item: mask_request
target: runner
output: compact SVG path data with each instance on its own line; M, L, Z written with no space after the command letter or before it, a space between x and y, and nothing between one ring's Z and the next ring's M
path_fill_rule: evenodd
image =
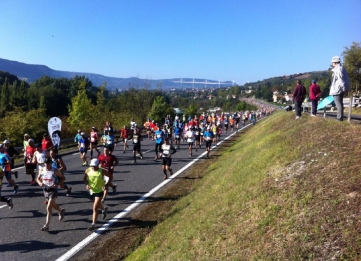
M42 149L42 144L38 143L37 145L36 143L36 151L34 152L33 159L32 161L37 163L37 173L41 173L43 168L45 168L45 164L46 156L45 157L46 150L44 153Z
M52 214L52 208L58 211L59 218L60 222L64 218L65 208L61 209L57 203L56 204L56 200L58 193L58 186L59 182L64 182L65 178L62 173L57 169L52 168L52 160L50 157L45 160L46 165L44 169L39 174L37 178L37 182L40 187L44 187L43 189L45 198L48 202L47 207L47 214L46 221L45 225L40 229L43 231L49 231L49 227Z
M50 152L50 156L53 162L52 163L52 167L58 169L64 176L64 172L66 171L66 166L61 156L58 154L58 150L56 149L51 149ZM68 187L65 183L64 185L64 180L60 181L59 180L59 184L60 188L65 189L66 189L66 196L68 196L71 194L72 188L73 187Z
M11 209L13 208L13 203L11 198L4 197L1 195L2 181L2 180L5 175L5 173L1 167L0 168L0 201L2 202L6 202L10 210Z
M45 154L45 151L49 149L49 151L52 147L53 149L53 144L51 139L48 133L45 133L43 136L42 142L41 144L43 153Z
M133 132L136 127L136 123L133 117L130 122L130 127Z
M5 148L4 144L0 144L0 166L8 182L8 186L10 187L14 187L13 193L16 194L17 194L18 190L18 186L19 187L12 178L11 174L10 159L9 155L5 152ZM2 176L1 179L2 181Z
M109 148L110 153L112 153L114 150L114 136L109 134L108 130L107 132L106 130L105 133L102 137L102 143L103 143L105 147Z
M205 157L209 158L209 155L211 147L214 134L213 133L210 127L208 127L204 133L204 137L206 146L207 156Z
M129 131L126 125L124 125L124 126L120 131L121 137L123 141L123 153L125 153L127 147L128 148L129 148L128 143L127 145L129 135Z
M173 173L171 167L171 161L172 163L171 155L172 155L177 152L173 145L169 144L169 138L167 138L166 137L164 145L163 143L160 150L160 154L162 159L162 168L164 175L164 179L168 178L167 177L167 169L169 172L169 176L173 175Z
M98 158L100 154L100 152L98 148L97 149L98 139L98 129L97 131L96 127L92 127L92 130L90 134L90 148L89 146L90 152L90 159L94 158L93 157L93 150L96 150L98 153Z
M160 155L158 153L158 148L160 152L160 149L164 142L165 137L165 133L161 129L157 129L155 132L155 152L156 156L155 156L154 160L156 160L160 158ZM157 124L156 125L157 127Z
M180 147L180 143L182 130L177 123L174 129L174 135L175 145L178 150Z
M105 123L104 132L104 136L106 132L109 134L106 134L111 136L114 135L114 127L113 129L112 125L110 121L108 121Z
M200 135L201 130L199 126L200 125L196 125L193 129L194 129L195 137L195 147L197 152L198 148L201 148L200 141L201 136Z
M81 137L78 143L79 143L79 149L80 157L82 161L82 166L87 166L88 164L86 157L87 152L89 144L89 141L84 132L81 132Z
M22 149L24 157L24 166L26 163L26 148L29 144L30 135L26 133L24 135L23 145L23 149Z
M16 158L20 155L18 151L12 146L9 140L4 140L3 144L5 145L5 150L8 155L9 155L10 159L10 164L11 172L15 177L17 180L18 176L18 172L16 169L15 171L13 170L15 166L15 158Z
M98 217L98 209L102 209L102 216L103 220L105 219L107 214L108 208L103 206L101 200L104 194L103 188L106 184L104 181L104 176L110 177L109 178L108 182L112 182L112 178L106 170L99 168L99 163L98 159L93 158L90 163L90 167L85 172L83 180L85 185L86 185L86 189L90 191L90 193L94 199L93 206L92 225L87 229L90 231L94 231L96 222Z
M231 133L232 132L234 131L234 125L235 121L231 115L229 118L229 124Z
M36 161L33 161L34 157L34 154L36 150L36 147L33 139L29 139L28 142L28 146L26 146L25 153L25 172L27 175L31 175L32 181L31 179L30 185L32 185L32 186L36 184L35 177L35 171L37 163Z
M79 128L78 131L75 137L74 138L74 142L78 144L78 149L80 149L80 143L79 142L82 137L81 135L81 131Z
M144 124L144 128L145 128L148 139L148 140L151 139L151 126L150 128L151 124L149 117L146 122Z
M185 136L187 140L189 151L190 155L188 156L192 157L192 150L194 142L195 132L194 134L193 128L189 128L185 135Z
M105 147L104 148L104 154L101 154L98 158L99 163L99 167L105 169L109 174L109 175L113 181L113 173L115 165L118 165L119 161L118 160L114 155L110 154L110 152L109 148ZM117 185L112 183L113 182L109 182L105 185L104 194L102 198L102 203L103 203L108 193L108 190L109 186L112 187L113 193L117 193L116 192Z
M141 134L140 136L139 131L136 127L132 136L133 144L133 162L134 164L137 163L136 158L136 151L139 154L141 159L143 159L143 154L141 152L141 141L143 140Z

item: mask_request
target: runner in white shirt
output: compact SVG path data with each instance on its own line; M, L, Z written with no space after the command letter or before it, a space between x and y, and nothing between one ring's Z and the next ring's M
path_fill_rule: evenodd
M189 149L190 157L192 156L192 150L195 139L195 133L193 129L194 128L189 128L185 135L186 137Z

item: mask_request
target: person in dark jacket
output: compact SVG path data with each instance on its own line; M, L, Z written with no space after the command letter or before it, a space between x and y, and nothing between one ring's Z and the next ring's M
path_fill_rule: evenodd
M321 95L321 91L319 86L316 84L316 80L312 80L312 83L310 87L310 91L309 95L311 102L311 116L315 117L317 113L317 107L318 101Z
M301 80L297 80L297 84L295 88L294 89L293 96L293 100L295 107L296 115L296 119L299 119L301 115L301 107L306 95L306 88L301 84Z

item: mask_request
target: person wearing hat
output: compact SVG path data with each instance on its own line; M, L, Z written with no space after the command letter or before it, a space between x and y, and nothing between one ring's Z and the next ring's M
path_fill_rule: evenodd
M28 146L26 146L25 151L25 173L29 175L31 175L32 179L30 183L30 185L34 185L36 184L35 177L35 171L37 163L33 160L35 151L36 151L36 147L33 139L29 139L28 142Z
M11 145L10 141L6 139L3 143L4 144L6 153L9 155L10 159L10 164L11 172L15 177L17 180L18 176L18 171L13 171L15 164L15 158L16 158L20 155L18 151Z
M334 100L337 108L337 120L342 121L343 121L343 97L347 95L350 90L350 83L348 74L346 70L341 64L341 62L340 57L336 56L334 56L331 61L332 67L333 67L332 72L333 72L329 95L333 95Z
M309 95L311 102L311 116L316 117L317 112L317 108L318 100L320 99L321 93L320 87L315 83L318 82L314 79L313 81L312 79L312 83L309 89Z
M40 229L43 231L49 231L49 227L52 214L52 210L54 209L58 211L59 218L60 222L64 218L65 208L60 208L58 204L56 203L56 199L58 195L58 184L66 179L59 169L53 168L52 164L52 160L49 156L45 161L45 168L38 174L37 181L40 187L43 187L44 195L47 202L47 214L46 221L45 225Z
M17 194L18 186L12 178L11 175L10 161L10 157L5 152L5 148L4 144L1 144L0 147L0 167L3 171L8 182L8 186L10 187L14 187L14 189L13 193L16 194Z
M105 219L107 214L108 208L103 206L101 200L104 195L104 188L106 184L111 183L112 179L111 175L105 170L99 167L99 160L95 158L90 161L89 168L85 172L83 179L84 184L86 185L86 189L89 190L91 195L94 199L93 206L92 225L87 229L90 231L94 231L98 216L98 209L102 209L102 216L103 220ZM106 176L108 179L107 183L104 181Z

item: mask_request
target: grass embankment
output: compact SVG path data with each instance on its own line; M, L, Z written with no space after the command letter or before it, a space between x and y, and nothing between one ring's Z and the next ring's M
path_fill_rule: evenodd
M201 181L195 183L197 187L189 194L178 201L163 222L159 223L136 250L126 260L312 260L360 260L361 246L360 222L361 184L360 158L361 146L361 127L347 123L310 117L306 115L299 120L294 120L294 113L279 112L264 120L240 135L238 141L219 156L218 160L207 167L206 174Z

